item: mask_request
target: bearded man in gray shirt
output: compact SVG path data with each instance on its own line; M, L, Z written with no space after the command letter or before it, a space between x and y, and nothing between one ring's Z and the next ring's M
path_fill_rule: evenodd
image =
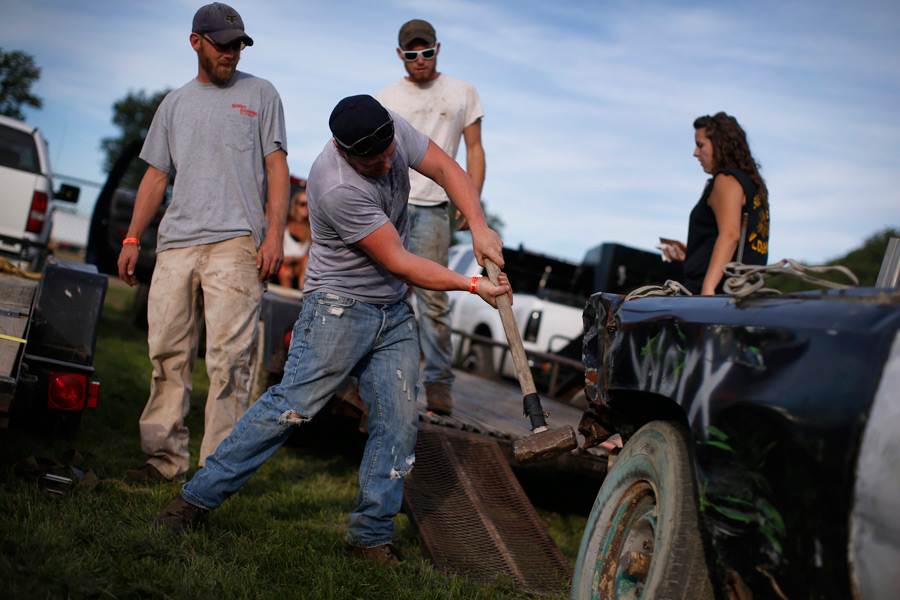
M189 431L184 425L192 387L191 374L197 354L202 318L206 326L206 359L210 385L206 406L204 432L198 463L201 467L249 406L249 360L256 332L264 281L281 269L289 187L283 105L270 82L236 70L243 47L253 45L236 10L224 4L214 3L201 7L194 16L190 41L198 59L198 76L166 96L156 113L140 155L149 165L138 191L133 216L118 262L120 278L133 287L140 237L159 208L172 173L176 173L171 203L159 226L157 257L148 300L148 343L153 370L150 397L140 419L141 445L148 458L142 467L126 472L135 481L182 480L189 467Z

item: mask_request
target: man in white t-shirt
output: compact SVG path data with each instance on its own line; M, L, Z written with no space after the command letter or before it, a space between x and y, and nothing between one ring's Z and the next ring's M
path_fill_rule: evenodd
M481 140L482 107L475 86L436 71L436 59L440 49L433 27L428 22L416 19L405 23L399 31L397 52L405 66L408 75L374 95L384 106L400 114L417 129L424 133L451 157L455 159L461 137L466 143L466 170L480 196L485 176L485 155ZM428 409L437 414L449 415L452 410L451 388L454 378L451 368L451 353L449 302L447 293L415 288L421 346L425 361L422 377L426 392ZM409 197L410 223L410 252L447 266L450 231L448 211L449 201L443 189L432 181L415 172L410 172L411 189Z

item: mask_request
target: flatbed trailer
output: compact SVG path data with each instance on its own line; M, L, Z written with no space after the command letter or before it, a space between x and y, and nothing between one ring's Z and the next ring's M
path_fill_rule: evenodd
M8 412L11 407L13 393L17 383L23 343L28 333L31 309L38 284L37 280L0 272L0 428L8 426Z
M601 478L605 475L610 447L615 445L597 446L583 452L580 448L551 460L528 465L520 465L515 459L512 452L513 442L531 435L529 419L523 415L522 392L510 382L495 378L488 378L460 370L454 370L456 380L453 385L454 408L452 416L446 417L434 414L427 410L424 395L420 393L417 401L420 422L473 433L491 438L497 441L513 470L554 470L569 474ZM542 406L548 415L547 419L550 429L558 429L570 425L576 431L584 411L584 407L542 396ZM578 433L579 442L583 443L582 435Z
M97 407L99 384L93 380L93 359L101 310L107 287L107 277L97 273L96 267L49 257L38 278L30 278L19 272L0 272L0 428L21 425L51 433L73 434L85 409Z
M420 422L471 433L496 440L514 469L557 470L574 474L601 477L605 474L609 450L614 444L595 447L587 451L577 450L552 460L526 467L518 464L512 454L512 443L531 434L529 419L523 415L522 393L516 382L499 376L488 376L454 368L456 379L452 389L454 404L452 416L444 417L427 411L424 390L420 390L417 402ZM256 347L251 365L251 397L254 401L271 385L280 381L293 327L302 306L302 292L270 284L263 297ZM548 425L554 429L569 425L576 430L587 404L582 392L581 401L564 402L541 394L545 411L549 414ZM351 381L343 392L337 395L332 406L334 411L359 419L359 429L364 432L368 414ZM546 364L562 365L572 370L573 361L563 356L531 351L525 352ZM502 345L495 342L462 332L454 332L485 344ZM556 369L552 369L549 389L555 388ZM579 443L584 441L579 433Z

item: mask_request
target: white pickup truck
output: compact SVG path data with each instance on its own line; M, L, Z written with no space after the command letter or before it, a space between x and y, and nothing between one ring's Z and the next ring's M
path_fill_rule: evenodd
M53 199L76 203L80 189L64 184L54 194L48 147L39 129L23 122L0 115L0 253L29 270L39 271L49 253L48 245L52 226Z
M38 128L0 115L0 277L0 429L19 426L37 429L54 435L73 434L85 410L98 406L99 383L94 381L93 361L101 311L107 287L107 277L98 273L95 266L55 259L51 255L49 244L53 213L52 200L77 201L78 188L64 185L54 194L46 144ZM39 271L39 276L27 271Z
M578 265L521 249L504 248L505 271L514 291L513 311L526 350L541 353L556 353L583 335L582 312L588 295L580 292L584 285L584 270ZM454 364L464 369L490 376L499 375L516 378L515 368L507 349L477 340L479 336L505 346L506 339L498 311L487 305L479 298L466 292L451 292L451 329L468 334L464 337L458 333L452 334ZM469 277L484 274L483 268L477 264L470 244L460 244L450 248L448 267ZM537 383L545 379L552 365L531 355L529 359Z
M620 293L651 283L661 284L667 279L681 279L680 266L662 262L659 254L612 243L604 243L590 249L581 263L567 261L521 248L504 248L505 272L508 276L514 293L513 311L536 383L545 392L562 399L579 396L583 387L583 371L579 365L581 358L581 342L584 332L582 313L589 296L598 290ZM465 292L450 292L452 337L454 366L489 376L516 377L499 313L475 296ZM484 275L483 268L477 264L470 244L458 244L449 249L448 267L467 276Z

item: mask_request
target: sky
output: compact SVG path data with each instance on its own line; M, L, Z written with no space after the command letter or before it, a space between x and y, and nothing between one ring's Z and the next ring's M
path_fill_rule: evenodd
M243 51L239 69L272 81L283 99L288 137L288 165L301 178L330 138L327 121L333 107L343 96L376 92L406 74L395 51L400 25L417 17L433 23L441 46L437 70L475 84L486 113L481 127L488 169L482 196L488 212L501 218L503 243L577 261L591 248L606 241L652 250L660 237L685 240L689 214L707 179L694 156L693 119L725 110L742 124L769 190L771 221L769 263L788 258L818 265L858 247L865 238L888 227L899 227L900 121L900 3L895 1L771 0L753 1L520 0L346 1L233 0L255 45ZM31 53L43 74L32 90L45 101L42 110L25 108L26 121L43 129L55 172L101 184L105 179L100 140L120 133L112 123L112 105L129 93L180 87L197 74L197 62L188 40L198 1L122 2L118 0L0 0L0 48ZM78 210L89 215L100 189L83 185ZM457 159L464 165L464 145Z

